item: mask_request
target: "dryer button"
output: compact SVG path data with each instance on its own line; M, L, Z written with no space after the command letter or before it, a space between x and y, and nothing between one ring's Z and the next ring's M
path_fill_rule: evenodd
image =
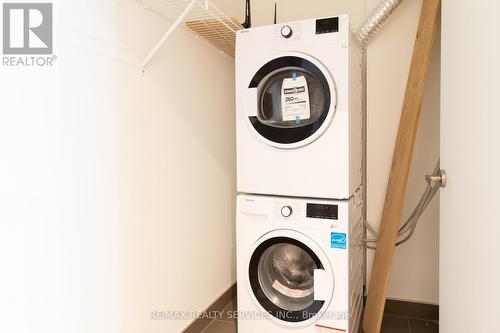
M289 206L285 206L281 208L281 213L283 217L287 217L291 216L293 211L291 207Z
M286 25L281 28L281 35L285 38L290 38L292 36L293 32L290 26Z

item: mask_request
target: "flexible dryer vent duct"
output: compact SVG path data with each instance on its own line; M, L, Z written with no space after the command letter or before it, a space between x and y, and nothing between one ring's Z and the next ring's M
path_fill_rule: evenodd
M384 23L403 0L383 0L357 30L356 35L360 45L363 50L363 137L367 138L367 107L366 103L367 97L367 93L366 80L367 76L366 71L367 58L365 52L369 42L381 28ZM366 186L367 182L367 163L366 159L367 155L367 149L366 140L363 140L363 202L367 203L367 190ZM364 255L363 261L364 265L363 283L366 287L367 283L366 251L363 251ZM363 219L365 224L368 225L367 218L366 203L363 207ZM363 237L366 238L366 228L364 228Z
M359 28L357 31L357 37L360 44L363 50L366 50L367 46L369 42L380 29L385 22L390 16L395 9L400 5L403 0L383 0Z

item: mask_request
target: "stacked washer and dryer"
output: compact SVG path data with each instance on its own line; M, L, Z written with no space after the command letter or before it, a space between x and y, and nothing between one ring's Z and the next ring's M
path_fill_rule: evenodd
M361 183L362 176L362 53L351 31L348 16L337 16L248 29L238 32L236 47L237 153L237 205L237 249L238 333L323 332L340 332L357 333L361 317L363 290L363 236Z

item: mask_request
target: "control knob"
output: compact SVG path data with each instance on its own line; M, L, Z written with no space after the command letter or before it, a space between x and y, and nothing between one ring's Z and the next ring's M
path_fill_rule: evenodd
M287 217L291 216L293 211L291 207L289 206L285 206L281 208L281 214L283 217Z
M293 34L293 32L290 26L286 25L281 28L281 35L285 38L290 38Z

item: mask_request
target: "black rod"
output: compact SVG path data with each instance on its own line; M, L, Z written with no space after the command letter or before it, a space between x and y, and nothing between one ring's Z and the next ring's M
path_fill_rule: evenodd
M278 23L277 22L277 3L275 3L274 10L274 24Z
M251 27L251 11L250 0L246 0L245 9L245 20L243 24L241 25L246 29L247 29Z

